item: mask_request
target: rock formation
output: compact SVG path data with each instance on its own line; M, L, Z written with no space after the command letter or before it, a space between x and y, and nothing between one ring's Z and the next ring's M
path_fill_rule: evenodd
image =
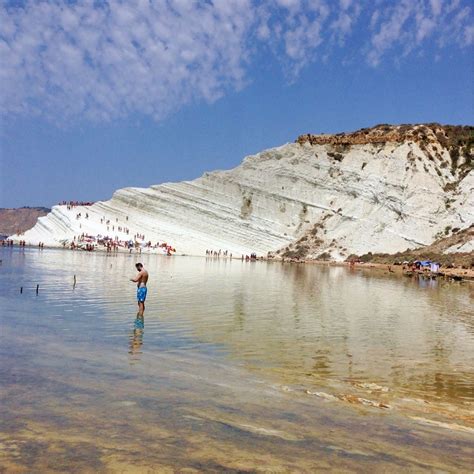
M204 255L206 249L226 250L238 256L252 252L298 257L343 259L350 255L371 252L394 252L430 244L453 229L466 229L474 222L474 177L472 156L474 127L458 127L431 124L394 126L382 125L348 134L326 135L302 135L295 142L246 157L241 165L232 170L207 173L195 180L157 185L147 188L127 188L116 191L110 201L100 202L86 208L69 210L64 206L56 206L21 238L32 244L42 241L49 245L60 245L83 233L107 235L124 239L138 233L145 234L145 241L165 241L176 247L178 254ZM463 244L463 251L474 251L474 241ZM125 225L130 229L128 237L116 229ZM101 220L110 220L109 231Z
M8 236L16 232L19 233L23 232L31 228L36 224L38 217L45 216L51 210L43 207L23 207L21 208L0 208L0 235Z

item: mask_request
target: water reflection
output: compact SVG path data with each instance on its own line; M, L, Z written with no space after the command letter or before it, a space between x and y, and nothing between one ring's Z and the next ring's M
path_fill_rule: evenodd
M410 277L414 284L418 286L419 288L424 289L434 289L438 288L438 282L439 284L438 278L434 276L416 274Z
M324 266L254 263L214 259L168 258L142 254L141 259L150 273L147 307L147 355L159 351L202 352L221 356L263 377L313 388L336 384L375 383L389 388L391 394L436 399L441 396L452 404L460 399L474 401L474 320L472 316L474 293L472 286L446 283L440 280L400 277L387 273ZM47 251L34 254L28 251L20 256L11 252L11 277L33 288L39 283L41 306L34 309L41 317L34 320L53 325L60 321L65 331L81 330L87 334L90 329L89 314L101 314L97 321L108 343L121 340L133 361L140 360L143 349L144 321L136 320L132 329L122 330L131 323L123 315L134 311L134 295L127 282L135 257L127 255L108 257L103 255ZM77 287L71 295L73 275L77 275ZM97 278L103 278L105 285L97 288ZM9 292L7 285L0 292ZM50 310L50 316L41 313Z
M134 256L48 251L2 252L0 275L0 392L6 415L0 431L0 450L9 448L7 472L108 471L115 472L160 471L253 472L256 468L270 472L314 472L323 468L344 471L465 470L472 465L472 440L462 429L472 425L472 404L474 400L474 320L472 316L474 286L439 282L420 288L420 281L382 273L326 267L162 257L142 254L141 259L151 274L148 282L146 351L144 355L144 318L131 319L135 311L135 290L128 284ZM413 415L449 424L440 431L413 424ZM361 399L383 403L393 408L382 412L379 404L363 406L363 415L350 404ZM366 437L358 436L362 421ZM41 289L37 297L34 290L38 283Z
M135 320L133 324L133 329L130 335L129 340L129 353L131 356L131 360L139 360L142 353L143 340L144 330L144 315L137 315Z

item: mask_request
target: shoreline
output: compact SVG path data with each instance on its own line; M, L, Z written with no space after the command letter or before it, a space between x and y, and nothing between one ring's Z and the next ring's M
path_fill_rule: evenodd
M251 261L262 261L279 263L302 264L310 264L323 266L344 267L350 269L378 271L399 276L411 276L416 275L428 278L442 278L448 281L463 281L474 282L474 269L458 268L445 268L441 267L440 271L433 275L430 271L417 270L415 271L406 271L403 265L396 265L392 263L368 263L358 262L356 263L319 260L305 259L300 260L280 258L269 258L263 256ZM155 255L167 257L198 257L206 259L229 260L246 261L239 257L215 257L203 255L181 254L168 255L160 252L144 251L139 253L134 249L133 253L126 249L119 248L115 251L107 252L107 249L97 248L91 251L79 248L75 249L61 246L46 246L39 248L34 245L26 245L22 247L15 243L11 246L3 245L0 247L9 248L26 248L42 250L47 249L55 249L73 251L83 251L87 253L99 252L108 255L122 254L137 255Z
M320 265L343 267L361 270L360 269L376 271L384 271L384 273L391 273L398 276L412 276L414 275L423 276L427 278L443 278L452 281L474 281L474 269L454 268L445 268L441 267L440 271L434 274L429 271L418 270L414 271L406 271L403 265L399 265L384 263L355 263L351 266L350 262L335 262L315 260L306 260L301 262L302 263Z

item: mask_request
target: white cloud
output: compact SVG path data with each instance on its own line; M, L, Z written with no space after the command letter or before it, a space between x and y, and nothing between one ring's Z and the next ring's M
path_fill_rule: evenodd
M370 65L377 66L388 54L393 53L397 61L401 57L408 54L415 50L423 54L422 48L430 41L439 47L451 46L463 48L469 45L469 32L473 24L473 15L472 8L463 4L460 0L401 0L397 2L382 2L372 14L371 27L374 32L371 41L371 46L366 57Z
M473 44L474 44L474 25L470 25L466 27L464 31L464 41L467 47Z
M239 88L244 80L245 37L254 20L251 15L250 2L243 0L228 0L209 5L188 1L172 1L170 9L165 1L144 2L139 0L123 2L111 1L95 9L91 2L72 4L48 3L28 3L25 9L2 8L0 50L2 55L1 96L3 110L16 113L42 114L53 120L79 116L94 120L105 120L123 116L135 112L143 112L159 119L178 107L195 99L217 100L228 87Z
M434 16L438 16L441 12L442 8L442 0L430 0L431 8Z
M343 47L352 34L358 38L360 54L366 54L367 61L375 67L388 56L399 58L429 44L441 48L447 45L465 47L473 44L472 10L466 0L378 0L374 2L349 0L238 0L136 0L26 1L23 5L5 0L0 6L0 107L4 116L41 116L58 123L79 119L107 121L137 113L147 115L159 120L183 106L195 101L213 102L231 90L239 90L252 79L252 63L264 59L269 54L281 63L284 74L291 80L296 80L301 70L311 62L329 58L334 49Z
M355 3L351 0L340 0L340 10L336 19L331 23L330 27L333 31L333 39L335 39L340 46L343 46L346 39L352 32L354 23L357 21L361 11L361 6Z

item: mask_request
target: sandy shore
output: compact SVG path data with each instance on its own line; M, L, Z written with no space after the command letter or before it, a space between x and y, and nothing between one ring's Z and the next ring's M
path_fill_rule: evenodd
M305 263L329 266L340 266L349 268L364 269L368 269L378 271L382 271L385 273L392 273L401 276L407 274L414 274L423 275L428 277L433 276L449 279L464 280L470 280L474 281L474 269L452 268L441 268L439 272L435 275L433 275L428 271L424 271L420 270L413 272L405 269L403 265L399 265L376 263L355 263L352 265L347 262L332 262L312 260L306 260L301 263Z

